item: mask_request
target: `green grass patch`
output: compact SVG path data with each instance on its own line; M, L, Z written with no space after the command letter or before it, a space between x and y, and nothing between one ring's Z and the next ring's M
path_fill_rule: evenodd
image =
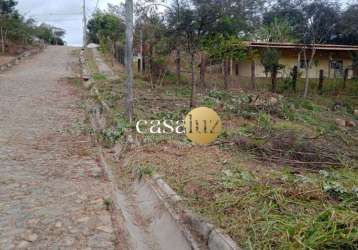
M244 249L356 249L358 241L358 216L357 207L358 197L356 192L358 176L357 171L350 169L327 171L327 174L321 173L303 175L299 174L294 174L286 169L279 171L271 171L262 176L241 167L234 166L225 170L210 183L205 181L199 184L204 193L210 192L210 196L205 199L199 195L194 194L188 197L188 204L198 212L210 218L219 226L223 228L239 242ZM338 188L334 194L326 185L334 180L338 180L345 193Z
M93 76L93 80L98 81L103 81L107 79L106 76L100 73L94 73Z

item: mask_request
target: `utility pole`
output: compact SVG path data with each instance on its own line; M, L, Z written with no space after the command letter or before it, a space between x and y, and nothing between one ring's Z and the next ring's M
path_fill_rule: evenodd
M125 5L126 19L125 17L126 23L126 31L125 36L126 34L125 56L126 75L127 79L126 78L127 86L127 113L128 119L131 123L133 120L133 71L132 67L133 59L133 8L133 0L126 0Z
M86 0L83 0L83 47L85 48L87 44L87 26L86 9Z

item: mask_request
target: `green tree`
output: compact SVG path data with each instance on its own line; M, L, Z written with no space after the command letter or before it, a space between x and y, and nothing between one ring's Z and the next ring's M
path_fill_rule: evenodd
M88 22L87 26L89 39L90 42L99 43L106 43L107 39L109 39L114 42L118 40L124 40L125 25L122 19L114 13L110 13L101 11L97 11Z
M65 35L65 31L63 29L59 28L43 23L41 25L35 28L34 29L34 35L35 35L40 39L41 39L47 43L47 44L58 45L64 45L63 36Z
M280 20L275 17L270 24L263 26L258 32L258 38L263 41L270 42L290 42L294 41L293 34L293 27L291 27L288 21L284 20ZM265 48L261 53L261 62L265 69L266 74L270 73L271 76L272 92L277 92L277 76L280 70L285 66L279 63L281 55L280 50L273 48Z
M342 31L335 37L334 41L337 43L354 45L358 44L358 4L355 4L350 6L342 13L340 21L338 25L338 30Z
M8 35L9 31L14 23L17 17L18 17L18 13L16 12L15 7L17 4L17 2L13 0L0 0L0 29L1 45L1 49L2 53L5 53L5 45Z
M310 80L309 77L309 70L312 66L314 62L317 50L317 44L329 42L331 37L335 35L338 19L339 8L336 4L332 4L320 1L316 1L308 4L303 7L304 17L305 15L304 31L305 29L302 39L302 41L305 45L302 52L304 58L305 78L305 85L304 90L303 97L306 98L308 94Z
M190 0L143 0L137 2L137 15L142 16L148 16L154 13L158 16L158 8L164 9L165 13L165 21L163 18L162 22L165 22L168 30L166 34L167 38L171 41L172 46L172 50L175 50L176 54L176 60L175 58L176 66L176 81L179 86L181 79L181 53L182 45L184 38L184 33L182 28L181 30L183 19L182 10L184 10L190 5Z
M272 22L268 24L261 27L258 31L258 39L262 41L269 42L294 42L296 41L294 33L294 29L287 20L275 17L272 21Z
M270 73L271 75L271 81L272 87L271 89L274 94L277 90L277 76L280 70L280 69L284 68L284 65L281 65L279 62L281 54L279 53L281 52L276 49L272 48L266 48L261 54L261 62L265 69L265 74Z
M235 36L234 35L226 36L222 34L217 34L205 40L205 49L209 55L216 59L222 60L224 63L224 85L227 90L229 86L229 60L235 60L239 61L244 59L247 55L247 49L242 40Z
M189 8L183 8L181 11L181 22L178 29L182 31L184 36L185 48L187 52L190 56L191 80L191 90L190 107L196 107L196 91L197 85L196 87L195 68L195 54L198 52L200 39L199 24L197 21L196 11Z
M6 14L11 14L15 12L16 12L15 7L17 5L17 1L13 0L0 0L0 13L1 15Z
M274 22L276 18L276 20L287 22L293 29L294 37L299 40L303 37L305 23L305 19L304 14L301 7L304 3L304 0L278 0L268 11L264 13L263 18L263 25L267 26Z
M171 41L173 41L172 36L167 34L168 30L159 13L153 12L152 13L142 14L136 26L137 34L137 42L139 42L138 47L144 46L144 41L146 46L146 53L145 58L148 63L148 68L151 84L153 88L156 82L157 83L161 84L168 70L167 65L168 65L167 58L173 48Z

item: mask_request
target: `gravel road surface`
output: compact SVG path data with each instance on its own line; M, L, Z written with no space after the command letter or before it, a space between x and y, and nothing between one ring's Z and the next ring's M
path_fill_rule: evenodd
M91 146L90 138L82 133L84 116L83 111L80 107L80 98L75 87L64 79L74 76L73 69L78 60L73 47L48 47L45 51L28 59L6 72L0 74L0 250L21 249L119 249L110 213L104 201L110 197L110 185L103 176L97 162L95 151Z

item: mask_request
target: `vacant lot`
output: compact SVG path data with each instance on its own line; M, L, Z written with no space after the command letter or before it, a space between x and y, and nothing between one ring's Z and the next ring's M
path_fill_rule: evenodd
M111 107L111 111L107 113L107 127L101 134L103 143L110 149L116 144L121 144L121 155L114 155L118 162L118 176L127 178L136 174L152 174L156 172L161 173L177 192L185 198L185 204L206 217L228 233L245 249L354 249L358 243L358 216L357 207L358 203L357 138L357 117L353 113L358 104L355 96L350 96L354 90L350 89L333 98L327 89L327 96L312 96L306 100L293 93L285 96L266 92L242 91L200 90L198 97L199 106L212 107L222 116L225 128L218 141L208 146L195 146L183 136L171 135L137 135L132 124L127 124L124 118L124 106L125 86L121 67L115 65L116 72L123 78L118 81L110 81L96 72L95 86L99 89L101 99ZM182 119L189 110L190 89L187 85L175 86L170 83L170 76L164 86L153 86L144 78L138 74L135 83L135 109L136 119ZM138 145L124 145L122 138L131 133ZM344 125L339 125L339 121L344 121Z

